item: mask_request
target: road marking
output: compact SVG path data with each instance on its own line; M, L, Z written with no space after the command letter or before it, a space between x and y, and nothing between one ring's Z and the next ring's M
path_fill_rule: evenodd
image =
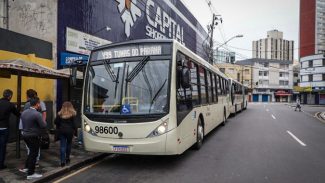
M96 165L100 163L105 160L105 158L93 164L87 166L73 173L61 178L61 179L58 180L53 182L54 183L59 183L71 177L84 171L90 168L91 168Z
M276 119L274 115L273 114L271 115L273 119Z
M306 144L302 142L302 141L289 131L287 129L287 133L293 137L300 145L305 146L306 146Z

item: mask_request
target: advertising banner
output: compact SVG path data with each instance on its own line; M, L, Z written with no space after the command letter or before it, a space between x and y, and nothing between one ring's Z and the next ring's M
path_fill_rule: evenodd
M83 48L89 47L84 40L89 40L85 35L69 29L69 27L82 32L93 32L93 36L114 42L119 42L138 39L175 39L203 58L207 60L207 52L204 48L208 40L208 35L205 30L191 13L180 0L168 0L99 0L95 1L77 0L72 0L68 1L59 1L59 15L58 20L59 30L59 34L58 51L65 51L65 43L67 46L67 50L78 53L87 54ZM65 31L68 31L67 36L69 40L65 40ZM109 26L109 29L102 29Z

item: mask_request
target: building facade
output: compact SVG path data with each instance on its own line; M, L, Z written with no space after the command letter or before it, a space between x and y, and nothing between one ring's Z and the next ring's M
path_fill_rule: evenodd
M233 79L238 81L238 82L242 83L249 88L252 88L252 81L251 77L252 75L250 66L241 65L226 63L219 63L214 65L222 72L229 77Z
M322 93L325 93L325 61L324 57L325 51L325 0L300 0L300 16L299 39L299 45L300 49L299 54L301 67L300 72L301 77L299 86L300 90L300 95L302 103L309 104L325 104L325 95Z
M317 54L315 55L311 55L303 57L300 58L301 68L300 73L301 77L300 86L302 88L310 89L310 91L308 92L301 92L301 101L306 104L325 104L325 54Z
M213 60L214 64L225 63L234 63L236 58L236 53L234 52L224 50L216 49L212 52L214 52L214 58Z
M299 39L299 45L300 49L299 54L300 57L304 57L310 55L321 53L325 53L325 0L300 0L300 16Z
M268 59L279 60L293 60L294 58L294 41L284 40L283 37L283 32L276 30L272 30L267 32L267 38L258 40L257 41L253 41L252 46L252 58Z
M275 60L265 59L258 59L249 59L235 62L236 64L248 66L252 66L252 84L253 82L252 101L254 102L290 102L292 98L293 80L293 70L292 66L294 61Z

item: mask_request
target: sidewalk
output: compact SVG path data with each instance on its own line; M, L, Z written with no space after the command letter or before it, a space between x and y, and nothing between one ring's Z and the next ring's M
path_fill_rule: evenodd
M24 163L26 159L26 152L25 145L23 141L21 141L21 158L16 160L16 152L15 148L16 143L12 143L8 144L7 149L6 164L8 168L0 171L0 183L6 182L10 183L27 182L47 182L70 171L81 167L93 161L96 161L105 157L107 154L89 152L85 151L82 146L78 145L77 143L73 142L71 156L71 164L62 168L60 167L59 152L59 142L54 142L51 140L50 148L46 150L41 150L41 156L39 164L40 165L35 172L44 174L41 179L36 179L32 181L26 181L26 173L21 173L18 169L24 167ZM53 139L52 134L51 137Z

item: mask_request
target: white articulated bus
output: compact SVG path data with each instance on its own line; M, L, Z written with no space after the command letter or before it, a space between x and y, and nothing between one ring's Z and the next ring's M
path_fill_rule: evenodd
M238 112L243 110L247 108L248 102L248 88L242 84L235 80L231 79L229 79L230 87L230 105L229 109L231 114L235 114Z
M82 123L85 149L89 151L128 154L169 155L180 154L193 145L199 149L202 145L204 136L220 124L225 122L230 113L228 108L229 104L228 79L223 73L179 43L172 40L136 40L103 46L92 51L87 67L83 95Z

